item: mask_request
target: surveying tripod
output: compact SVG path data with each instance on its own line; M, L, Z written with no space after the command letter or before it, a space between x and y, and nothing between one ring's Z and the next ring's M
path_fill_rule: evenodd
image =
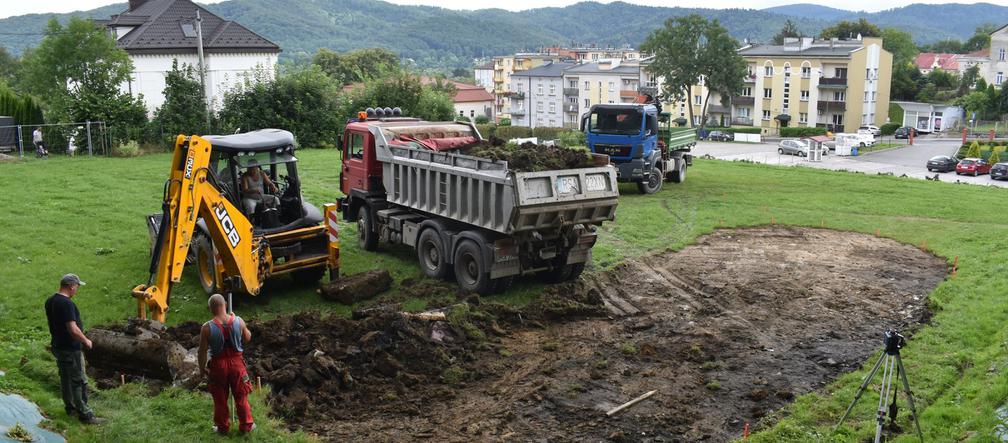
M897 332L890 329L884 332L884 348L878 360L859 388L853 400L834 429L839 427L848 416L853 408L860 398L880 367L883 367L882 382L878 409L876 418L877 422L874 443L880 443L887 411L890 419L890 423L894 424L897 416L896 395L894 384L896 377L901 380L918 436L922 443L924 441L918 419L913 395L902 362L899 350L906 345L904 337ZM886 403L890 403L887 409Z

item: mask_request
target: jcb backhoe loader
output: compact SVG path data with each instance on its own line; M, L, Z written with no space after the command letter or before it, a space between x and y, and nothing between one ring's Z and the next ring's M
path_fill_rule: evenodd
M177 136L170 176L165 186L161 213L147 217L152 239L152 256L148 283L134 287L132 294L137 300L137 317L144 319L149 309L151 319L164 322L169 305L171 285L179 281L186 261L195 262L202 287L208 293L229 291L257 295L266 279L286 274L302 281L318 281L328 269L331 276L338 275L339 248L334 205L326 205L325 218L319 209L302 200L294 153L294 136L288 131L268 129L245 133L221 136ZM263 194L250 196L243 186L244 176L257 166L265 176L260 183L276 182L276 193L271 193L273 186L263 186Z

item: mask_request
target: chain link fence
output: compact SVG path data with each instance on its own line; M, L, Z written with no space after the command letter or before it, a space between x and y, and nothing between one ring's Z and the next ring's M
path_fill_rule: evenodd
M77 123L54 123L27 125L0 126L0 152L5 153L23 158L27 156L36 156L40 154L39 144L50 154L83 155L106 155L111 152L112 144L111 133L108 126L103 122L79 122ZM36 132L41 136L41 143L36 143Z

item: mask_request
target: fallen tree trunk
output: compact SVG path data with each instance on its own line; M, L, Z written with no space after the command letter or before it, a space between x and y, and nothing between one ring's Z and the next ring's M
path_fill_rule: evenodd
M171 381L186 375L187 365L185 361L186 351L182 346L175 342L147 336L138 337L104 329L90 329L87 334L94 346L85 353L88 364L96 368L112 371L138 375L162 380Z
M322 285L318 292L323 298L349 305L359 301L369 299L389 289L392 283L392 278L388 270L371 270L334 281Z

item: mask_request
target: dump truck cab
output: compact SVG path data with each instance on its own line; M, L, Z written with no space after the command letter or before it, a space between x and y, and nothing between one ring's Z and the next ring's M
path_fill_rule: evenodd
M581 129L585 134L589 149L594 153L608 155L618 171L618 181L636 183L642 193L653 193L659 191L663 181L683 182L685 178L686 168L692 164L692 156L688 154L696 139L695 130L684 128L678 131L672 131L668 114L662 114L659 107L651 103L635 103L631 104L600 104L592 106L589 112L582 116Z

